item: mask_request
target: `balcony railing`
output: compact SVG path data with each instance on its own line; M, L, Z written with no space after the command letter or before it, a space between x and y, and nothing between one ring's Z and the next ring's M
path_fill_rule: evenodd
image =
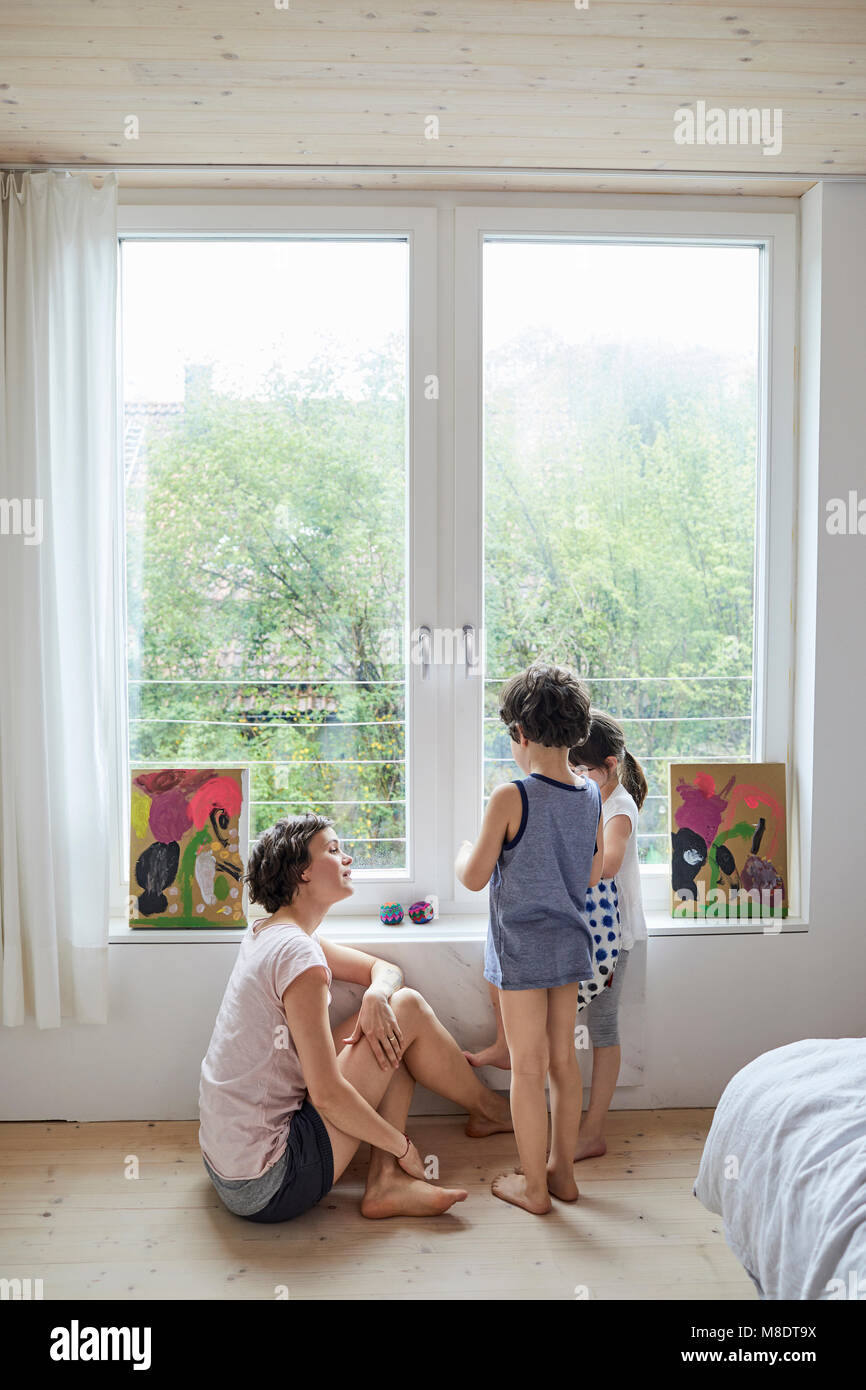
M130 714L130 725L135 728L155 727L244 729L245 734L272 733L276 730L316 730L327 731L406 728L405 718L346 720L330 718L297 720L283 717L203 718L193 715ZM654 846L664 859L669 843L666 788L662 789L667 764L678 761L733 762L748 756L744 751L720 748L642 753L639 743L630 749L646 770L650 788L644 802L644 814L656 828L639 831L637 838L649 849ZM375 680L321 677L282 678L249 676L210 678L130 678L129 685L138 688L164 687L168 689L219 687L233 689L292 688L303 691L318 686L347 691L372 687L405 687L405 677ZM214 759L215 767L241 763L262 769L382 767L406 768L406 757L250 757L246 748L237 757ZM631 726L699 726L708 724L738 726L740 746L750 732L752 713L720 714L614 714L627 732ZM286 809L295 806L347 807L386 807L405 817L406 796L394 796L389 799L340 796L334 799L290 796L281 798L271 795L251 797L249 808ZM650 676L584 677L588 686L658 686L733 683L752 685L749 675ZM340 836L347 845L406 844L406 835L355 835ZM482 763L495 780L497 767L513 766L512 756L485 749ZM182 753L163 757L132 757L136 766L182 765L186 758ZM504 739L506 733L497 715L482 715L487 745L495 749L497 725ZM482 677L486 688L503 684L507 677ZM485 789L482 805L489 799L490 776L484 775ZM337 713L333 705L328 709L320 705L322 715ZM309 697L324 702L326 695ZM195 762L203 761L197 752Z

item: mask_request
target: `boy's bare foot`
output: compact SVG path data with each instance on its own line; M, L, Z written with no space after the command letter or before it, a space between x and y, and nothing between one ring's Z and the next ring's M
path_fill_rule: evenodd
M574 1157L575 1162L588 1158L605 1155L607 1151L605 1139L601 1136L595 1137L586 1136L580 1138Z
M473 1067L494 1066L504 1070L511 1070L510 1056L506 1042L495 1043L477 1053L464 1052L463 1054Z
M490 1091L490 1099L487 1113L470 1113L464 1133L469 1137L481 1137L504 1132L514 1132L509 1100Z
M559 1170L548 1167L547 1172L547 1186L550 1194L560 1200L566 1202L574 1202L578 1200L579 1193L570 1164L566 1169Z
M367 1188L361 1203L361 1214L370 1219L381 1219L398 1216L430 1217L442 1214L455 1204L464 1201L469 1194L463 1189L451 1189L438 1187L424 1180L415 1179L398 1168L390 1170L379 1180Z
M547 1171L547 1185L549 1193L561 1200L569 1202L578 1201L579 1193L571 1168L563 1169L561 1172L548 1166ZM520 1165L514 1169L516 1174L522 1174L523 1170Z
M533 1214L546 1214L553 1208L548 1194L527 1196L525 1176L517 1173L497 1175L491 1186L492 1194L504 1201L522 1208Z

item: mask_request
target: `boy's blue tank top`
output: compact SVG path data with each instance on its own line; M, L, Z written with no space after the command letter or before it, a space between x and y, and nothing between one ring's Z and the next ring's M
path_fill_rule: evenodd
M490 912L485 957L484 977L501 989L552 988L593 978L593 940L585 906L601 811L601 796L596 782L584 777L584 785L568 784L534 773L516 783L521 793L523 812L520 827L513 839L504 843L489 885Z

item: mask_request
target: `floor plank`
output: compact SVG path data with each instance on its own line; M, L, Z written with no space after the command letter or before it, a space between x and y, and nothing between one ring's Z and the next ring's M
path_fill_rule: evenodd
M274 1299L286 1288L291 1299L484 1299L527 1300L756 1299L753 1285L725 1243L720 1220L698 1203L691 1190L713 1111L616 1111L609 1118L608 1155L577 1166L581 1198L574 1207L556 1202L550 1215L538 1219L496 1200L488 1191L493 1176L514 1166L516 1151L510 1134L469 1141L458 1116L417 1117L411 1130L422 1156L436 1155L442 1182L467 1188L470 1197L447 1215L432 1220L368 1222L358 1213L368 1151L365 1145L343 1179L319 1206L294 1222L270 1226L246 1222L223 1209L201 1165L197 1122L13 1123L0 1124L0 1255L8 1276L42 1278L45 1299L107 1300ZM138 1177L127 1177L131 1155L138 1161Z

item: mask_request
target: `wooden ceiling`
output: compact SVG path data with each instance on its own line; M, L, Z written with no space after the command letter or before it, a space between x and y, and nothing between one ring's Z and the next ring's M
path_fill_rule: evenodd
M795 191L817 177L866 174L866 0L726 0L591 0L583 10L570 0L475 0L347 3L307 0L0 0L0 165L122 168L126 186L202 182L226 186L395 187L624 187L616 172L630 171L675 190L677 170L703 173L706 188L732 189L730 174L750 176L738 191L763 190L765 182L787 175L776 191ZM781 150L769 155L759 143L676 143L676 111L702 103L711 109L757 108L781 112Z

